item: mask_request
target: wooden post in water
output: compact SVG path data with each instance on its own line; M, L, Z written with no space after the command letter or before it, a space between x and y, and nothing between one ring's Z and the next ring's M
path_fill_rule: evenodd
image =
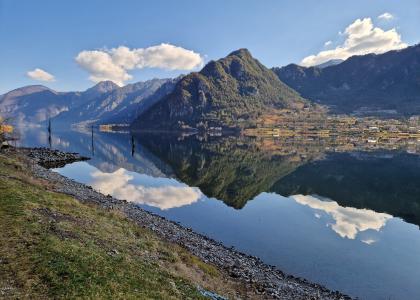
M131 155L134 156L135 150L135 143L133 135L131 135Z
M92 158L94 155L94 137L93 124L91 127L91 148Z
M51 123L51 119L49 117L48 124L48 137L49 147L51 150L52 146L52 139L51 135L52 135Z

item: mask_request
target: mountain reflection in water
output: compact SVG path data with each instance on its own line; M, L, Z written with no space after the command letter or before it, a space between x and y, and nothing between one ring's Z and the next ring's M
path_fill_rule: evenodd
M54 132L51 141L52 147L92 157L89 161L71 164L57 171L71 178L90 185L101 192L139 204L143 208L180 223L237 249L256 256L288 273L306 278L363 299L420 299L420 258L418 254L420 245L420 156L402 151L392 151L380 149L360 149L364 151L346 152L346 146L332 147L316 140L287 140L264 138L158 135L145 134L134 136L128 134L95 132L92 139L91 132L70 132ZM45 146L45 133L23 133L21 143L27 146Z
M163 178L155 178L146 175L128 171L122 168L112 173L106 173L90 166L85 162L73 164L68 166L65 171L60 172L65 175L71 175L74 171L83 169L88 179L84 182L97 190L105 194L109 194L118 199L122 199L139 204L155 207L164 210L190 205L198 201L201 197L205 197L198 188L190 187L173 179ZM287 197L300 205L309 207L314 211L314 216L335 232L342 238L355 239L358 233L370 230L379 231L392 216L384 213L378 213L372 210L341 206L336 202L329 199L306 195L294 195ZM372 238L368 241L363 241L369 244L373 243ZM324 216L320 214L324 212Z
M333 200L342 206L368 209L400 217L409 222L420 226L420 160L418 155L401 152L379 151L368 152L335 153L316 141L286 142L274 139L260 139L241 137L210 137L144 134L135 136L119 133L95 133L95 153L92 157L92 144L90 132L68 131L54 134L52 141L53 147L67 151L74 151L93 158L88 162L104 173L118 172L122 168L128 171L156 177L175 178L191 187L198 187L205 196L215 198L236 209L240 209L262 192L274 192L283 196L298 195L319 195ZM46 145L46 133L38 130L36 134L32 132L23 132L22 140L25 145L32 146ZM196 191L187 196L189 202Z

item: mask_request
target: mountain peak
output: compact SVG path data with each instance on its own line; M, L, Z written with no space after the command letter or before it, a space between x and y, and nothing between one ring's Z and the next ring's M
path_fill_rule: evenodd
M250 124L254 124L261 115L273 109L280 109L285 108L298 109L304 106L306 101L295 92L279 80L274 73L252 57L248 49L239 49L216 61L209 62L200 72L192 73L182 78L178 83L174 91L161 101L139 116L133 124L133 128L150 129L172 129L217 127L230 128L239 128Z
M248 49L246 48L241 48L239 49L234 51L229 54L228 57L231 56L248 57L252 57L252 55Z
M110 92L116 89L121 88L118 85L113 82L109 80L105 81L102 81L98 83L92 87L83 92L84 96L85 94L86 99L92 99L102 94Z
M45 91L49 91L56 94L57 93L53 90L45 86L41 85L29 85L19 88L15 89L4 94L4 96L11 97L17 97Z
M99 92L108 92L113 90L119 88L119 85L118 85L112 81L108 80L104 81L102 81L98 83L89 89L93 89Z

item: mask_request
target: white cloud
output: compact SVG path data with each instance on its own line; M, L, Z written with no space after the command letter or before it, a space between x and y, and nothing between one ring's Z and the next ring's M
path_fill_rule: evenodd
M392 216L385 213L379 213L372 210L364 209L359 209L351 207L343 207L334 201L327 201L319 199L313 196L296 195L289 197L298 203L304 205L308 206L316 210L325 212L333 218L335 222L334 224L330 224L331 228L341 237L351 239L355 239L358 233L368 230L372 230L379 231ZM370 244L375 241L363 240L363 242Z
M79 53L76 58L76 62L84 69L90 73L89 79L95 82L106 80L111 80L120 85L123 85L125 81L132 79L132 75L127 72L134 69L153 68L158 68L170 70L191 70L202 66L204 61L201 55L191 50L189 50L169 44L162 43L160 45L144 48L131 49L124 46L120 46L116 48L101 50L86 50Z
M76 60L79 65L90 73L89 79L94 82L98 82L106 80L110 80L116 83L116 84L123 85L124 81L129 80L133 77L128 74L124 68L114 62L110 54L106 52L94 50L95 51L84 51L80 52L76 58Z
M345 29L344 35L346 38L343 44L336 47L335 49L322 51L315 55L311 55L304 58L301 62L302 65L307 66L311 66L320 64L332 59L346 59L351 56L356 55L362 55L370 53L383 53L390 50L401 49L407 47L406 43L402 42L400 34L396 30L395 28L385 31L378 27L374 27L371 18L366 18L362 19L357 19Z
M55 81L55 77L51 74L39 68L35 68L34 70L30 71L29 70L26 74L29 78L40 81Z
M377 17L379 19L386 20L390 20L394 18L394 16L390 13L386 12L382 14Z
M157 207L163 210L191 204L197 201L202 196L201 192L198 188L194 188L183 185L174 185L170 179L167 179L166 185L158 186L148 186L140 184L134 184L129 182L135 178L125 170L121 168L112 173L106 173L99 171L94 171L91 175L94 180L91 184L92 187L104 194L109 194L119 199L146 205Z
M371 245L377 242L377 240L373 239L362 239L361 241L366 244L369 245Z
M330 40L324 43L324 47L327 47L331 45L332 43L332 41Z

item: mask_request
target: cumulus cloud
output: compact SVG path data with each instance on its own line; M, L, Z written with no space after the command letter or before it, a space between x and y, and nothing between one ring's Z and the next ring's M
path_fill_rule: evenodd
M334 201L327 201L319 199L313 196L296 195L289 197L298 203L304 205L308 206L316 210L325 212L333 218L335 222L334 224L330 224L331 228L341 237L351 239L355 239L358 233L368 230L372 230L379 231L392 216L385 213L379 213L372 210L364 209L359 209L351 207L343 207ZM363 240L364 243L370 244L376 241Z
M386 12L382 14L377 17L379 19L386 20L390 20L394 18L394 16L390 13Z
M356 55L362 55L370 53L375 53L377 54L386 52L390 50L401 49L407 47L406 43L402 42L400 34L394 28L386 31L373 25L371 18L365 18L356 20L346 28L343 34L345 37L345 41L334 49L321 51L317 54L305 57L301 62L302 65L307 66L317 65L333 59L346 59L351 56Z
M201 192L198 188L194 188L183 185L173 185L173 182L168 179L167 185L157 186L147 186L139 184L134 184L130 182L134 177L122 168L112 173L106 173L99 171L94 171L91 175L93 179L91 186L95 189L105 194L110 194L116 198L140 204L145 204L151 206L157 207L164 210L191 204L197 201L202 196Z
M55 77L51 74L39 68L35 68L34 70L30 71L29 70L26 74L29 78L40 81L55 81Z
M162 43L162 44L145 48L137 48L131 49L125 46L120 46L116 48L101 50L86 50L79 53L75 58L77 63L84 69L90 73L89 79L96 83L104 80L111 80L119 85L123 85L125 81L132 79L132 75L127 72L134 69L153 68L157 68L169 70L190 70L203 66L203 59L201 55L193 51L169 44Z

